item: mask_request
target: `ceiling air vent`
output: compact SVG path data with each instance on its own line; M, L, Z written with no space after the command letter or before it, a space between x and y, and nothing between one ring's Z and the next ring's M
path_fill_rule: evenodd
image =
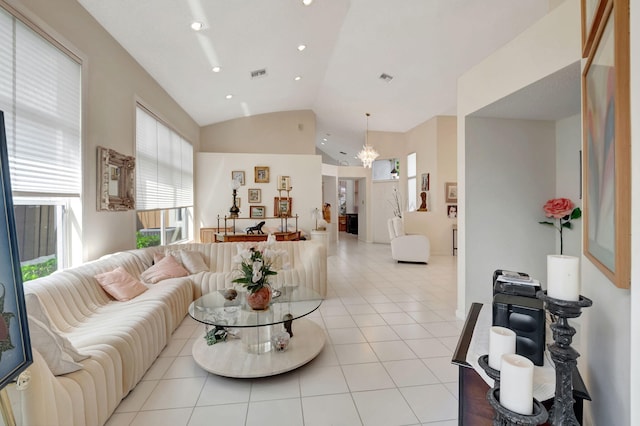
M342 151L340 151L340 154L344 155L348 154L346 152Z
M266 68L261 69L255 70L250 72L251 78L252 79L254 79L264 77L267 75L267 71Z
M388 74L384 73L382 73L379 77L382 81L387 82L387 83L391 81L394 77Z

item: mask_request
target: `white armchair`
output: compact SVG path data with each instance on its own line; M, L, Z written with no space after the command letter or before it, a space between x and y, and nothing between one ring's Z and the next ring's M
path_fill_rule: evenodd
M430 243L428 238L423 235L406 235L404 232L404 226L401 218L394 217L388 220L388 229L391 241L391 246L392 258L397 261L408 262L415 262L428 263L430 255Z

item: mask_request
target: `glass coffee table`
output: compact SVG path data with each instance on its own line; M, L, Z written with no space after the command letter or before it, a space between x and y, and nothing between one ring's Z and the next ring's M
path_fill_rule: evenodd
M285 286L274 291L274 296L269 307L262 311L252 310L246 303L246 292L237 290L237 296L232 300L225 299L228 290L219 290L204 295L193 302L189 308L189 314L193 319L206 325L207 332L224 328L229 332L228 340L209 345L204 337L199 339L194 343L192 352L195 362L205 370L220 376L243 378L264 377L278 374L298 368L315 358L324 346L326 338L324 330L316 323L304 317L317 309L323 301L323 297L313 290L302 287ZM271 339L280 337L288 328L293 334L285 351L277 351Z

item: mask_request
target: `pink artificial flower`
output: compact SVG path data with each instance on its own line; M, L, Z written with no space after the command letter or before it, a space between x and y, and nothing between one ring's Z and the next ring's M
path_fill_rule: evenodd
M551 217L559 219L571 214L574 208L574 203L570 199L564 198L559 198L553 199L547 201L543 207L546 217Z

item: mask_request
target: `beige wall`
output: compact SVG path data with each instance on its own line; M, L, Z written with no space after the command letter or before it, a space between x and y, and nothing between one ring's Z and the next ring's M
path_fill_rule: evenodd
M83 253L76 253L73 259L75 263L100 257L106 253L135 248L135 212L98 212L96 208L96 179L97 145L108 147L127 155L135 155L135 104L137 99L143 101L147 107L163 118L187 139L197 146L199 138L199 127L153 79L75 0L22 0L9 3L46 32L83 59L83 173L82 216L76 214L72 226L74 233L84 244Z
M314 112L309 110L277 112L235 119L203 127L200 132L201 152L246 153L302 154L316 155L315 137L316 129L316 121Z
M217 215L223 218L228 213L233 201L231 185L231 172L237 170L245 172L245 185L238 190L238 195L241 199L240 217L249 218L251 205L266 207L266 214L271 218L274 214L274 198L279 196L276 184L278 175L290 176L291 182L292 214L299 214L298 227L309 234L314 225L311 214L312 209L322 207L322 172L321 157L317 155L246 154L236 153L203 153L197 153L197 172L195 176L195 206L196 236L201 227L217 227ZM254 183L254 166L269 166L270 183ZM248 188L261 189L261 202L252 204L248 203ZM236 229L241 230L260 221L255 219L236 220ZM268 219L266 226L275 227L280 226L280 219ZM295 226L295 220L288 220L288 226ZM223 220L219 226L224 226ZM282 196L287 196L283 191Z
M452 226L456 221L447 217L447 205L445 201L445 182L457 182L457 153L456 117L450 116L439 116L425 122L406 133L407 141L406 153L417 152L417 186L418 194L414 195L419 201L421 178L422 173L429 173L430 179L428 212L408 212L405 217L405 225L407 233L420 233L428 236L431 244L431 253L435 255L450 255L452 251ZM406 163L406 154L402 160Z

